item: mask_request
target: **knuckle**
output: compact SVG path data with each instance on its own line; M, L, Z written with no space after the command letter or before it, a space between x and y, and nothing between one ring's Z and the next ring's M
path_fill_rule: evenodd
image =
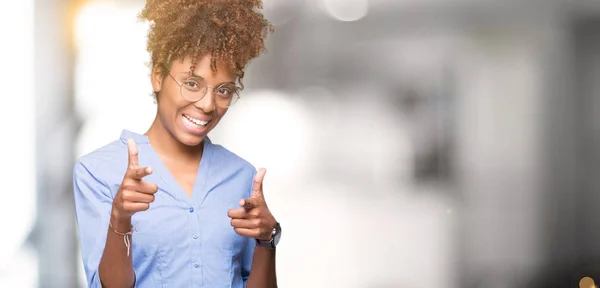
M131 205L128 203L124 202L120 205L122 205L123 212L124 211L130 212L131 210Z
M262 219L258 218L254 220L253 223L255 227L260 227L263 223Z
M121 195L122 200L124 200L129 199L132 195L132 191L128 189L123 189Z
M133 190L123 190L123 200L126 201L132 201L135 197L136 192Z
M135 189L135 185L131 180L127 179L123 181L122 186L123 190L133 190Z
M129 166L130 167L135 167L136 165L137 159L135 158L139 155L138 154L137 152L133 153L130 153Z

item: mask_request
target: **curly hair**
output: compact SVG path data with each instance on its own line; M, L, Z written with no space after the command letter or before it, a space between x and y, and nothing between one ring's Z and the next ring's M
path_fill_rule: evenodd
M260 55L265 49L265 40L268 33L274 31L273 27L257 9L262 9L262 0L148 0L145 6L138 16L139 20L151 22L147 42L147 49L151 56L151 64L153 68L160 68L165 77L174 60L182 60L187 56L192 56L192 65L190 69L190 75L195 69L195 65L198 57L211 54L211 68L216 72L216 61L220 60L228 64L235 72L241 86L245 67L254 58Z

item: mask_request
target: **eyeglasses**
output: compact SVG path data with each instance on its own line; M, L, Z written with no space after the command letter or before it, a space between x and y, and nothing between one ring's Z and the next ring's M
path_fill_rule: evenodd
M215 102L216 106L223 108L230 108L238 101L241 88L232 83L224 83L216 87L207 86L204 79L192 77L185 80L181 84L170 72L169 74L177 84L179 87L181 96L186 100L193 103L202 99L206 94L209 88L213 89Z

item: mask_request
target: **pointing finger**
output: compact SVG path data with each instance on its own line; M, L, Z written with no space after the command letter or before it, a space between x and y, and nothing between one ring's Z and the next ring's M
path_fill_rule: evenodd
M138 149L136 144L134 140L133 139L129 139L127 144L128 148L128 159L129 167L132 168L136 168L139 166L138 163Z
M248 199L244 199L240 200L239 205L245 209L246 210L251 210L259 206L260 206L261 203L260 198L246 198Z

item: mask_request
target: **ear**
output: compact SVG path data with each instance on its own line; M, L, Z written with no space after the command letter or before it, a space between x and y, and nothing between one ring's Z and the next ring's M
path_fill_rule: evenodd
M156 66L152 69L151 79L153 90L156 94L157 93L161 91L164 78L162 74L162 70L160 67Z

